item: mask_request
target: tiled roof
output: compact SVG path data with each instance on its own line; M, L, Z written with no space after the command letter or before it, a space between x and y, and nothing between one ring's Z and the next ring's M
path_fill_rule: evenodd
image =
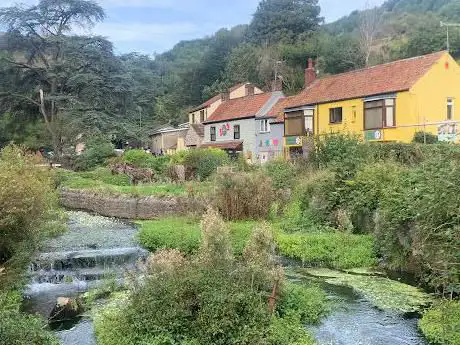
M402 60L353 71L318 79L310 86L299 94L292 97L286 108L290 108L298 106L315 104L382 94L408 90L447 52L443 51L435 53Z
M211 122L215 122L238 119L256 116L259 112L270 99L273 95L273 93L264 93L255 95L232 99L222 103L215 111L207 120L206 123Z
M277 103L275 105L267 115L267 116L274 117L276 118L271 122L274 123L280 123L284 122L284 109L289 106L292 100L293 96L285 98L283 98L279 99Z
M242 147L243 141L227 141L225 142L217 142L207 143L200 146L202 148L208 148L213 147L211 148L229 149L233 150L242 149Z

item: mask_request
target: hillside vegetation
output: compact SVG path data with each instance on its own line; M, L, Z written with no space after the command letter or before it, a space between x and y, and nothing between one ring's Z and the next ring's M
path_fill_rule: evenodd
M75 132L82 133L86 136L102 133L118 144L129 142L134 145L147 144L147 135L155 126L169 122L175 124L186 120L186 109L200 103L236 83L250 81L268 91L276 74L282 77L285 94L294 94L303 88L303 73L307 57L316 58L319 75L338 73L366 66L446 49L445 28L440 28L440 21L456 21L460 14L460 0L389 0L379 7L358 10L332 23L325 24L317 0L262 0L250 23L219 31L205 38L180 42L174 48L151 59L149 56L132 53L119 56L114 54L112 43L101 37L72 36L70 28L75 25L90 27L105 17L104 9L87 5L88 1L52 0L26 10L33 14L25 16L21 8L0 8L0 24L8 28L8 35L0 36L0 115L0 145L13 140L31 148L48 147L62 154L76 143ZM455 55L460 51L460 29L453 27L450 31L451 52ZM54 110L47 115L51 120L47 125L37 103L40 89L44 91L46 108ZM59 30L58 22L46 23L49 18L58 18L68 15L71 19L65 28ZM56 30L57 38L35 35L43 31L45 24ZM67 4L70 12L60 13L55 10L57 3Z

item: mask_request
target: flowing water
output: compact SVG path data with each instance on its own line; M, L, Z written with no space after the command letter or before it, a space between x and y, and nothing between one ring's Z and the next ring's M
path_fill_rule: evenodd
M69 212L69 231L61 237L49 241L30 266L31 281L26 292L27 300L26 307L29 311L38 313L45 317L49 317L58 297L75 297L108 279L121 280L126 271L136 271L136 262L148 254L136 245L135 239L136 227L131 224L82 212ZM317 326L309 327L320 345L427 345L417 329L417 319L405 317L401 315L376 309L367 301L354 293L352 289L330 285L320 280L321 284L327 293L333 307L331 313ZM54 327L62 345L95 345L94 330L90 319L77 319L69 325L61 324Z
M93 215L82 212L69 212L69 230L63 235L46 243L40 254L34 259L29 268L31 280L25 292L26 298L25 309L33 313L37 313L46 318L50 316L59 297L77 297L91 288L100 285L109 280L120 283L127 272L135 272L137 262L147 255L146 251L138 247L134 237L137 230L134 225L114 219ZM95 345L92 322L78 317L64 322L50 324L64 345Z

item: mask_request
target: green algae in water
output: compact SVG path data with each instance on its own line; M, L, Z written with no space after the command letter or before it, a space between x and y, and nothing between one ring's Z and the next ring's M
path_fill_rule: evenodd
M328 269L316 268L299 269L298 272L307 274L311 276L324 279L326 283L333 285L344 286L350 287L369 301L379 309L395 311L399 313L410 313L419 312L427 306L431 304L434 300L432 296L415 287L392 280L384 277L378 276L351 274Z

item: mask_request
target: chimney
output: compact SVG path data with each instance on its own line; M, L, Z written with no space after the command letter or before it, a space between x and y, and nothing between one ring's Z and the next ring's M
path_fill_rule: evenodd
M279 91L283 91L283 84L281 79L277 79L272 81L271 90L273 92Z
M312 84L315 80L317 76L314 67L314 62L312 58L309 58L308 61L308 66L306 70L305 71L305 83L304 87L306 88Z
M255 89L254 85L250 83L249 83L245 85L245 96L252 96L254 95Z
M224 102L228 101L230 99L230 95L229 91L225 91L221 93L221 101Z

